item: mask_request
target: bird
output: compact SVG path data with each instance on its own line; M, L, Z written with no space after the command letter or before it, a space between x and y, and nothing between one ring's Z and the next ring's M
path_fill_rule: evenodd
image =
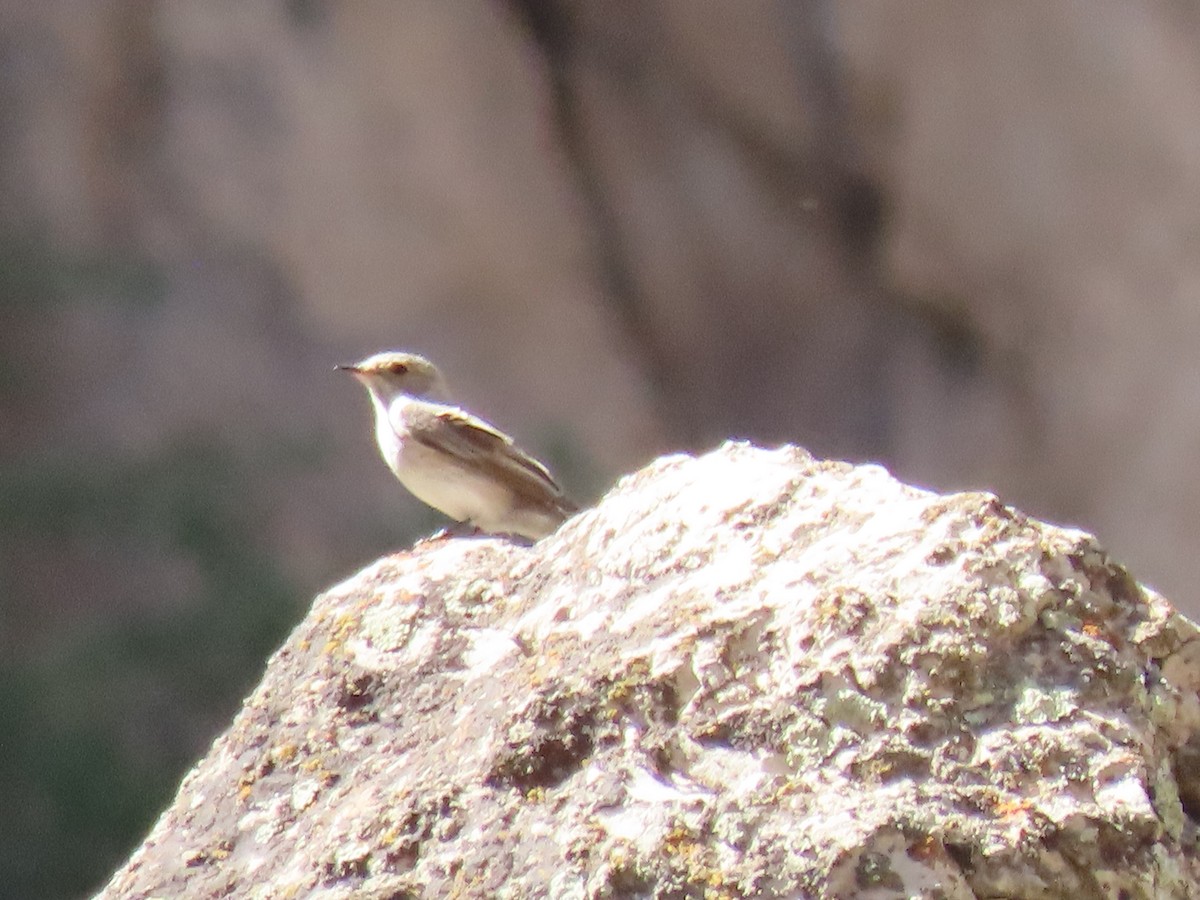
M355 363L335 366L355 377L368 391L375 415L375 438L384 461L406 489L424 503L457 521L491 534L513 535L535 541L553 532L579 508L569 500L545 466L517 446L507 434L450 402L444 377L433 363L418 354L400 351L382 351Z

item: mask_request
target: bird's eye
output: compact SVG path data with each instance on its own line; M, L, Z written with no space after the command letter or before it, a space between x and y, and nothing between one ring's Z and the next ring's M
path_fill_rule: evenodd
M394 362L389 367L390 371L395 374L405 374L408 370L407 364L399 362Z

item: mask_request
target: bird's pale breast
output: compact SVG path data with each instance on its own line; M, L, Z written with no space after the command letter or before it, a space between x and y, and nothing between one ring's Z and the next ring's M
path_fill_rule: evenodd
M473 522L486 530L490 523L503 522L513 505L513 495L503 484L470 468L454 457L440 452L395 430L390 423L404 417L391 414L380 404L376 409L376 435L381 454L398 479L418 499L456 520Z

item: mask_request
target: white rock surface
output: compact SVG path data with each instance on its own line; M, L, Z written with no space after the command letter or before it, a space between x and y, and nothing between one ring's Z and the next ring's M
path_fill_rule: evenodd
M699 458L669 457L622 481L601 503L531 549L492 538L430 542L380 561L317 599L231 727L183 783L178 799L101 897L183 896L328 897L1200 897L1190 742L1200 731L1198 631L1160 596L1142 587L1086 535L1034 522L984 494L941 496L901 485L880 468L815 461L802 451L730 444Z

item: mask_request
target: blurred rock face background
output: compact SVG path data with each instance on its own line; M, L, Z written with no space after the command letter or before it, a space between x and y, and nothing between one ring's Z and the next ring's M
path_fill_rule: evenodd
M227 722L268 656L319 589L440 524L397 486L374 452L366 396L330 366L388 346L420 350L440 363L461 398L547 460L577 497L594 500L614 478L664 451L704 449L727 437L802 444L818 454L883 462L902 478L940 489L989 488L1030 513L1093 530L1136 571L1195 615L1200 507L1200 193L1200 15L1186 5L925 3L492 0L378 2L127 0L2 0L0 17L0 797L0 896L76 896L97 885L140 838L188 765Z

